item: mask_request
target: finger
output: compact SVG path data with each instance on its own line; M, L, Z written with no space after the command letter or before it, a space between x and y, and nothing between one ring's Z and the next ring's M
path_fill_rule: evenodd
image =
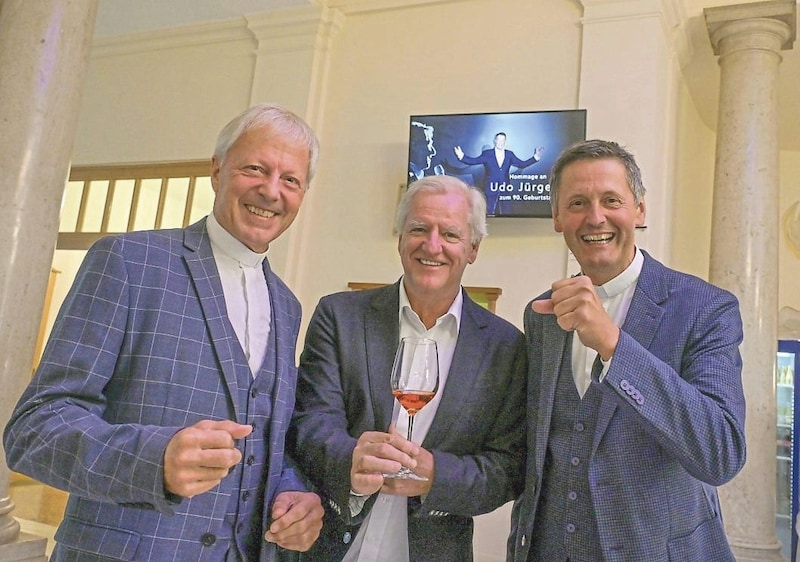
M552 299L544 299L540 300L533 301L532 306L532 310L540 314L554 314L554 307Z
M406 450L399 449L396 444L390 443L374 443L365 446L354 455L352 467L355 472L376 472L387 471L388 467L393 466L393 463L399 463L412 468L417 464L413 457L419 451L419 444L413 447L403 444L398 444Z
M319 496L312 493L293 492L284 496L281 501L274 504L271 514L272 519L266 538L274 542L292 541L292 537L304 536L309 530L318 532L321 527L322 518L324 513Z
M189 427L192 427L203 430L219 431L228 433L232 439L240 439L249 435L253 430L252 426L248 424L239 424L231 420L203 420Z
M397 457L396 450L408 456L413 456L419 453L419 445L408 440L404 436L397 432L394 423L390 425L387 433L379 432L365 432L359 439L354 450L354 462L357 456L363 455L382 456L387 455L386 458L390 458L394 460L402 460Z

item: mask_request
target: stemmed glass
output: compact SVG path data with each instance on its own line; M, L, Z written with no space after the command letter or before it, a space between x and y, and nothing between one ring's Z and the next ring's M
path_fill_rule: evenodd
M431 339L406 337L401 340L397 350L392 368L391 385L393 395L408 414L408 421L407 440L412 441L414 415L433 399L438 389L439 379L439 370L437 346L436 341ZM397 473L384 474L384 477L427 481L426 477L419 476L407 467L402 467Z

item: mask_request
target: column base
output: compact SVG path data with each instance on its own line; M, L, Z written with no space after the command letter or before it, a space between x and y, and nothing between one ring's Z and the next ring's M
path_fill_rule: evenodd
M777 541L771 544L752 545L738 545L731 541L730 544L735 558L737 562L787 562L781 553L781 543Z
M47 562L48 558L46 554L47 540L46 538L24 533L20 533L17 539L13 542L6 544L0 545L0 560L7 562Z

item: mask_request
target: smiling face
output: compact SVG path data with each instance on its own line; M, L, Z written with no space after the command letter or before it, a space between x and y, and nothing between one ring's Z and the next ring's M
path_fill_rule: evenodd
M436 193L421 191L414 196L400 234L398 248L404 272L404 285L413 308L417 302L435 303L439 307L449 307L460 288L461 280L466 266L476 260L479 243L472 245L469 221L469 203L464 193L454 192Z
M499 150L503 150L505 148L506 144L506 135L502 134L503 133L499 133L495 136L494 141L494 148Z
M270 243L290 226L298 212L308 186L309 152L307 148L278 138L267 128L254 128L243 133L230 148L221 162L216 156L212 160L211 180L215 195L213 211L216 219L223 228L254 252L261 253L267 250Z
M567 165L563 170L554 217L555 230L563 234L566 243L581 266L583 274L588 275L595 285L602 285L624 271L633 259L635 251L635 227L644 225L645 216L645 204L643 199L637 204L628 185L625 167L616 159L577 160Z

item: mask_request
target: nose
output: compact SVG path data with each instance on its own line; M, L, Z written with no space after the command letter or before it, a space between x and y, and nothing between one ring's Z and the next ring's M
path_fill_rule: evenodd
M440 235L435 231L431 231L425 241L425 248L428 253L433 254L438 254L441 250L442 247Z
M588 214L587 218L590 223L595 226L602 225L605 221L605 215L603 206L598 202L592 202L588 210Z
M281 187L280 177L276 174L270 174L265 176L258 188L259 194L267 200L270 201L278 200Z

